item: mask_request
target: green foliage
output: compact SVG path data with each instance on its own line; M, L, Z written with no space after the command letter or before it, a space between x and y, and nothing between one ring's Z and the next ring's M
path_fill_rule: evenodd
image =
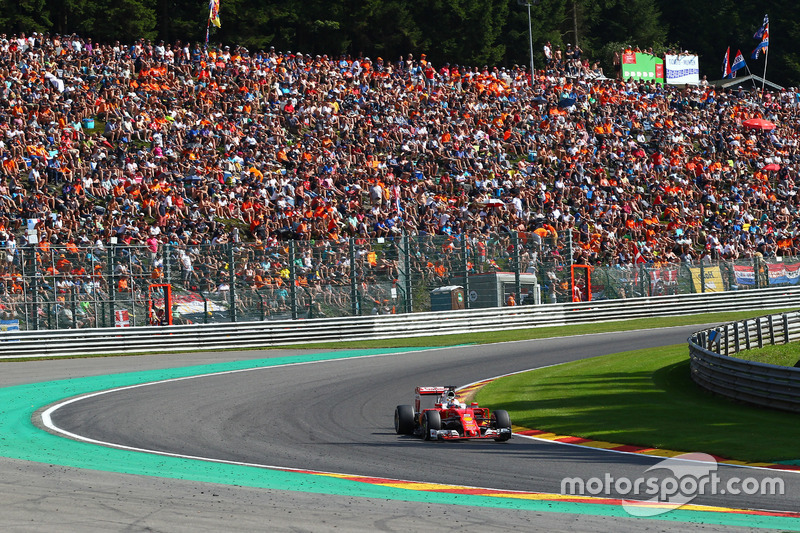
M310 53L368 55L393 60L408 53L425 53L437 67L445 61L469 65L530 63L527 7L515 0L442 0L412 1L390 0L279 0L267 3L250 0L220 0L221 28L211 27L211 41L245 45L252 50L275 48ZM542 46L548 41L561 47L577 41L590 59L601 59L609 73L612 52L620 43L663 51L673 42L700 55L702 69L714 80L725 47L742 50L753 73L762 72L764 59L748 60L756 42L752 37L768 9L771 19L770 79L786 85L800 85L800 52L791 45L800 38L800 4L794 0L774 0L766 4L728 0L543 0L530 8L535 66L543 65ZM138 38L201 41L205 38L208 15L207 1L190 0L0 0L0 25L6 33L44 31L69 34L74 32L101 41L132 41Z
M0 0L0 26L4 32L9 33L41 31L48 31L52 24L46 0Z
M563 1L554 2L548 1L536 5L532 5L530 9L531 15L530 25L533 36L534 65L538 70L544 66L543 46L549 40L553 46L558 45L564 46L567 41L562 38L562 28L570 21L571 13L567 9L567 3ZM508 13L500 40L504 44L507 51L506 64L518 64L529 65L530 61L527 7L511 1Z
M795 342L783 345L765 346L761 349L744 350L736 354L731 354L736 358L780 366L787 366L792 367L800 361L800 344Z
M508 16L509 6L507 0L438 0L431 2L418 2L412 7L422 35L419 45L436 64L452 59L473 64L496 64L501 62L505 54L505 46L498 41L502 32L503 22Z
M154 39L157 35L156 28L156 17L154 11L155 0L113 0L110 4L107 11L110 19L106 19L106 28L110 30L108 38L115 37L129 42L138 38Z
M413 16L407 2L372 0L365 0L357 4L351 26L354 32L351 50L355 53L373 54L377 56L386 56L385 59L395 59L397 55L404 51L414 50L417 44L421 40L422 32L414 22ZM387 32L385 28L393 28Z
M90 36L100 41L112 41L117 40L129 42L139 38L156 38L155 26L157 19L157 0L97 0L88 2L80 0L23 0L19 5L36 4L36 17L44 22L35 27L31 24L24 24L23 29L27 31L37 30L65 34L77 33L84 36Z
M187 2L179 0L157 0L157 25L158 37L168 41L180 40L185 41L200 41L205 39L205 31L208 18L207 2ZM227 10L233 2L223 0L221 10Z

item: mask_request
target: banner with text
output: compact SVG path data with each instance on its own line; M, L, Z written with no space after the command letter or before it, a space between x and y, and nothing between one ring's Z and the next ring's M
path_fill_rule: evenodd
M696 267L690 268L694 287L696 293L709 292L721 292L725 291L720 268L716 266L710 266L701 269Z
M665 56L666 80L667 84L679 85L688 84L696 85L700 83L699 72L699 57L696 55L671 55L669 54Z
M800 263L794 264L768 264L769 284L771 285L786 284L797 284L800 279Z
M639 52L625 51L622 55L622 76L624 80L631 79L645 81L655 81L659 83L664 83L664 64L663 60L655 56L648 54Z

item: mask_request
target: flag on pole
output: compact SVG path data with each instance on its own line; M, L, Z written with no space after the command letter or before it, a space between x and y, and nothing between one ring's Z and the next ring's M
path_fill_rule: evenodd
M758 29L753 38L758 40L759 39L763 39L764 33L769 31L768 30L769 21L768 18L768 14L765 14L764 20L761 27Z
M209 0L209 11L210 9L209 18L210 22L219 28L221 24L219 16L219 0Z
M731 69L729 56L730 52L730 48L729 46L724 55L722 67L722 77L723 79L731 77Z
M646 263L647 261L641 253L641 252L636 242L633 242L634 262L637 265L641 263Z
M768 17L769 16L765 15L764 22L754 36L754 38L759 39L760 37L761 41L756 47L752 54L752 59L758 59L761 50L768 51L769 41L769 24Z
M738 50L731 67L731 71L732 77L735 77L737 71L743 68L746 68L746 64L742 52Z

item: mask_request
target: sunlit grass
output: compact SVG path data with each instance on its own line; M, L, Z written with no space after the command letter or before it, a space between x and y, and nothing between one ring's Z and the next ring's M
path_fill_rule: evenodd
M767 346L761 349L744 350L736 354L730 354L734 357L764 363L783 366L795 366L800 360L800 343L795 342L783 345Z
M494 381L477 393L480 404L508 410L515 425L597 440L690 452L704 452L728 458L750 461L800 460L800 415L735 402L705 391L691 381L687 345L680 344L664 348L639 350L583 360L516 375Z
M382 348L427 346L447 346L465 344L483 344L565 336L669 327L711 323L717 324L783 312L779 310L769 311L761 310L754 311L699 314L695 315L647 318L621 321L561 326L552 326L524 329L487 332L464 333L447 335L363 341L342 341L312 344L299 344L290 346L296 348Z

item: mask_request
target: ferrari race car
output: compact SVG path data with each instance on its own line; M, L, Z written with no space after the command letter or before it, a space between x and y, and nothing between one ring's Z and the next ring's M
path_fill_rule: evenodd
M489 408L480 408L474 401L468 406L457 398L455 387L416 387L415 405L397 405L394 416L396 434L421 436L425 440L493 439L499 442L510 440L512 434L510 417L505 410L496 410L490 414Z

